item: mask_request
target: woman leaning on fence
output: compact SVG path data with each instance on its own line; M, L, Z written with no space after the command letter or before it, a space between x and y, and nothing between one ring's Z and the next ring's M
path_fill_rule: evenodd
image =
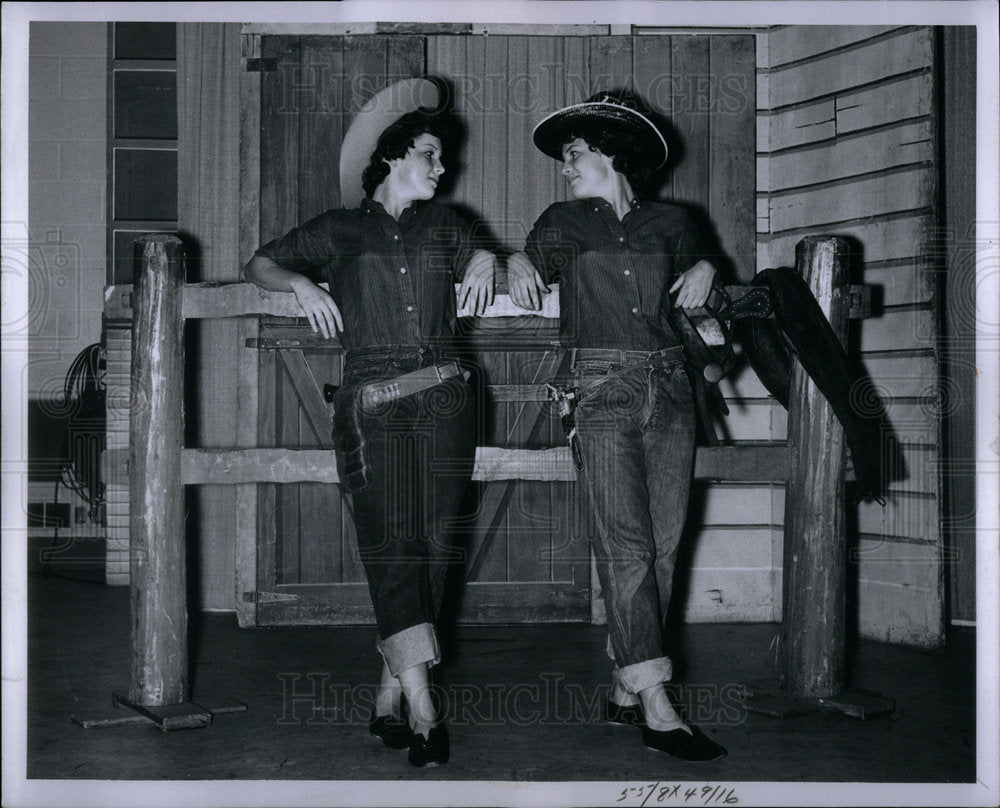
M459 299L480 311L492 301L495 262L492 253L473 248L468 225L452 208L430 202L445 170L442 161L453 137L446 115L420 103L437 104L437 87L425 79L411 79L382 90L358 113L343 141L341 160L342 209L330 210L261 247L244 269L246 279L269 290L292 291L314 330L329 338L339 332L346 354L343 384L335 394L334 432L341 483L352 492L360 558L365 569L379 633L378 648L383 658L381 682L368 729L389 747L409 750L409 762L416 766L445 764L450 753L447 732L438 721L429 687L429 671L441 658L434 624L440 609L447 565L455 556L446 535L472 471L475 447L473 394L455 358L453 331L456 315L455 281L460 280ZM363 187L364 196L355 208L350 197ZM329 294L316 284L327 281Z

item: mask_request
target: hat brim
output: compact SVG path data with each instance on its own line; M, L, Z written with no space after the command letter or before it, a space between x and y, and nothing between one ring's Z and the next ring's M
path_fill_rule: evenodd
M655 170L663 166L668 154L667 144L661 132L646 116L625 106L603 102L585 102L564 108L552 113L537 124L533 131L533 141L539 150L557 160L563 160L562 148L572 134L578 135L589 130L604 129L628 133L635 138Z
M341 205L345 208L356 208L363 198L362 176L382 132L402 116L423 107L436 108L439 102L439 87L433 82L424 78L413 78L397 82L380 91L366 102L353 119L344 137L340 152L340 183Z

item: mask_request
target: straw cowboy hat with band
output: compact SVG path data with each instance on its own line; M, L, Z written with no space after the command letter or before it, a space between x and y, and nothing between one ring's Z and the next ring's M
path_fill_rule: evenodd
M437 112L440 96L439 87L433 82L425 78L413 78L397 82L383 89L367 101L352 121L344 138L340 154L340 187L342 208L356 208L363 198L362 175L375 149L380 135L392 124L404 115L422 109L431 112Z
M547 155L557 160L562 160L562 146L573 137L601 129L629 134L637 141L655 171L665 164L668 152L667 144L659 129L640 109L636 101L624 94L598 93L585 101L553 112L537 124L533 132L533 141L537 148Z

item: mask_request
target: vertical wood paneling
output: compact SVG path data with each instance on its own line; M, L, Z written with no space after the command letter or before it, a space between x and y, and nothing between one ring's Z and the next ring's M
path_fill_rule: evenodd
M526 107L525 126L525 158L523 180L519 184L523 190L520 205L512 201L510 212L517 211L524 219L525 232L537 218L555 199L554 186L563 182L558 170L559 164L540 152L533 144L531 134L538 121L551 110L560 108L565 95L561 66L560 39L553 37L527 37L528 57L527 69L533 89L530 102ZM548 182L543 181L547 177L554 178Z
M263 73L261 81L261 223L260 244L264 243L286 232L299 223L298 198L299 166L299 116L296 111L297 95L294 89L294 80L299 71L299 40L295 38L280 38L268 37L262 41L262 54L264 58L277 60L277 69Z
M671 37L638 37L635 42L633 58L634 80L637 93L655 112L665 117L671 116L674 97L673 85L674 77L671 62ZM679 157L679 150L675 142L670 138L669 131L664 133L667 137L669 165L671 172L675 167L675 158ZM672 182L668 179L658 190L657 195L660 199L670 199L672 195Z
M635 92L635 86L632 67L633 53L633 38L629 36L602 36L591 38L591 70L589 95L608 90L624 90Z
M511 149L508 138L495 136L505 131L508 105L507 56L508 45L506 39L489 37L484 44L484 70L483 89L484 131L482 212L487 221L499 223L498 236L504 245L510 248L512 240L520 248L523 223L519 221L513 222L506 208L508 176L511 172L507 167L515 164L511 162Z
M343 71L343 37L304 37L302 41L300 68L302 81L315 88L312 94L303 94L304 113L301 134L299 209L301 221L305 221L331 208L340 207L339 158L342 139L340 110Z
M277 490L275 484L259 484L257 488L257 537L258 555L256 591L269 591L277 580L276 535ZM275 447L275 425L278 406L277 371L276 357L272 351L261 351L259 355L258 398L257 416L258 420L257 447ZM266 209L262 208L262 219L268 215Z
M527 37L510 37L507 41L507 98L508 110L506 136L509 166L518 166L518 171L509 171L504 206L504 216L506 220L527 227L534 221L530 213L537 205L539 189L531 180L533 173L541 168L541 164L531 152L535 151L530 136L536 115L534 111L536 99L532 91L528 69Z
M300 515L299 484L277 484L275 555L277 567L275 581L282 583L301 583L300 554L303 538L300 534ZM295 446L299 444L302 427L302 418L295 393L281 361L276 362L276 394L277 408L275 414L276 446Z
M708 136L708 116L699 102L710 79L709 42L707 37L674 37L671 41L671 71L673 91L671 96L670 121L676 133L676 147L669 163L671 196L674 201L688 203L704 214L710 214L709 173L710 158Z
M568 37L563 40L564 67L563 72L564 80L562 85L556 84L553 109L581 102L590 96L591 76L591 39L586 37ZM550 169L552 178L553 201L565 201L570 197L566 183L559 170L561 166L556 162Z
M754 126L754 40L752 36L739 37L712 37L710 47L710 75L708 107L711 113L709 128L709 196L708 211L718 235L719 245L726 258L733 263L736 279L747 283L755 273L755 154L742 146Z

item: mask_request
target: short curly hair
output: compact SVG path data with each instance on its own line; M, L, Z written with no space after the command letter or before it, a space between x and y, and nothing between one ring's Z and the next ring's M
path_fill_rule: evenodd
M612 159L612 167L624 176L637 194L645 193L649 189L656 171L650 164L648 158L643 152L638 141L629 133L614 129L599 127L577 126L563 136L563 146L578 138L583 139L592 150L597 150Z
M425 133L433 135L441 141L443 152L447 150L453 135L452 128L443 115L428 108L422 108L415 111L405 114L383 131L378 140L369 162L362 175L362 186L366 196L371 197L388 175L390 169L388 161L404 158L413 146L416 138Z

